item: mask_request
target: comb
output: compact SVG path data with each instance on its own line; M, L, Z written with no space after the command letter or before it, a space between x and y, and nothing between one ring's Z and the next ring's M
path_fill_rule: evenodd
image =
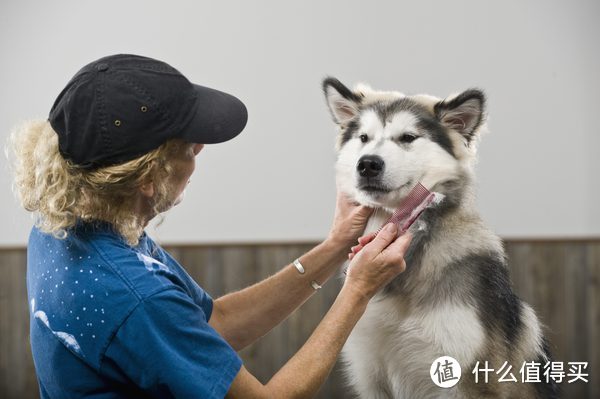
M386 224L391 223L395 223L398 227L398 235L403 235L430 204L434 200L435 194L427 189L419 182L402 201L397 209L387 221L377 230L376 235L381 231Z
M436 194L430 191L419 182L402 201L397 209L392 215L375 233L371 235L370 241L389 223L395 223L398 227L398 236L405 234L413 223L416 221L421 214L432 202L435 198ZM360 251L368 242L352 247L352 252L350 255L350 259Z

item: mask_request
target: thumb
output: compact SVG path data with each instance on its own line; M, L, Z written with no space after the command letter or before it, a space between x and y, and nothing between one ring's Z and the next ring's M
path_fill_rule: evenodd
M400 254L404 256L413 238L411 233L407 231L407 233L397 239L391 244L387 247L385 249L382 253L383 255L392 254Z
M378 254L390 244L396 238L398 230L396 224L392 223L388 223L377 235L371 242L365 245L364 249L368 248Z

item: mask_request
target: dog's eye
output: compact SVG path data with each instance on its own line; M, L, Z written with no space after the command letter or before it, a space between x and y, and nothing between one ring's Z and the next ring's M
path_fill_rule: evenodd
M413 134L406 133L401 136L399 140L403 143L410 143L417 139L419 137Z
M359 137L361 141L361 142L366 143L368 140L368 136L365 134L361 134Z

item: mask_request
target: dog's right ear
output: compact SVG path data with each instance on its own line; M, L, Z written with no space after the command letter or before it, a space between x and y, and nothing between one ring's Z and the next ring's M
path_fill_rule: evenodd
M322 86L328 106L335 122L342 127L357 116L359 112L359 106L362 100L362 97L353 92L344 85L337 79L330 77L324 79Z

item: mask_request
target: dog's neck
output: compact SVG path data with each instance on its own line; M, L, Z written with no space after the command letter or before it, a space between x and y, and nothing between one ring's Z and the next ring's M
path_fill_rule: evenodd
M418 231L427 230L434 223L449 213L459 212L468 215L475 214L473 188L470 183L470 179L463 177L462 179L452 180L437 184L435 188L439 190L443 197L442 200L426 209L423 213L410 229L413 234ZM370 218L364 231L364 235L369 234L376 231L385 224L392 215L395 210L383 208L376 208Z

